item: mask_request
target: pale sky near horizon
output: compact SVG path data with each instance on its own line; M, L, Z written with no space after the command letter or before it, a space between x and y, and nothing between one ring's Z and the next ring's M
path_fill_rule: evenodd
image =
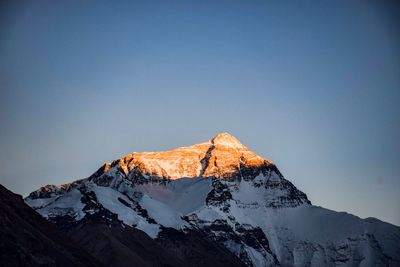
M0 5L0 183L23 196L45 184L60 184L88 176L102 164L134 151L164 150L206 141L218 133L228 131L255 152L275 162L283 174L310 198L313 204L339 211L345 211L361 217L375 217L400 226L400 26L399 5L393 1L3 1Z

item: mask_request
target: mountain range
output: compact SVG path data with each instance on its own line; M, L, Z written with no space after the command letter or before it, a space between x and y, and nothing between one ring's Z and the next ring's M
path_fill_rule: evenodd
M58 186L46 185L35 191L25 198L25 203L35 210L50 224L55 224L59 235L66 235L71 242L82 248L83 259L96 259L91 263L108 266L400 266L400 228L373 218L363 219L344 212L337 212L313 205L306 195L285 178L274 163L257 155L230 134L222 133L203 143L161 152L134 152L102 166L89 177Z

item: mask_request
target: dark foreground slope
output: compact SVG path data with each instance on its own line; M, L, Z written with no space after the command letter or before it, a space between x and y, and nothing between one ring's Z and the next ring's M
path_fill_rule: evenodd
M87 253L78 248L74 242L70 240L52 224L48 222L36 212L23 202L22 197L13 193L0 184L0 266L97 266L101 266L96 260Z
M213 267L234 266L241 267L245 266L236 256L224 247L205 238L201 231L189 231L185 234L172 229L162 229L163 235L155 241L142 231L126 225L117 219L115 215L103 210L98 213L86 216L83 220L76 223L63 222L62 218L57 222L58 226L47 221L31 208L23 202L21 196L15 194L0 185L0 266L89 266L113 266L118 267L139 266L144 267L149 266L173 266L177 267L184 266L206 266Z
M69 228L63 230L98 260L102 263L107 266L127 267L132 266L150 267L151 266L172 266L176 267L195 266L224 267L224 266L241 267L246 266L235 255L224 247L216 243L206 239L202 232L192 231L184 233L171 228L164 229L161 236L154 240L144 232L118 222L106 222L101 219L87 218Z

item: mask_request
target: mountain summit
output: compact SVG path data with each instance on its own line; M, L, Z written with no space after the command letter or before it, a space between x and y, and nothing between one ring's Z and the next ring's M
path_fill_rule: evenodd
M266 160L252 152L248 148L241 144L239 140L227 133L221 133L206 142L185 147L182 147L167 151L155 152L135 152L115 161L111 163L106 163L98 172L98 174L106 172L111 168L117 166L125 175L136 176L137 179L162 178L173 180L185 177L187 178L200 177L233 177L240 174L241 169L258 168L267 168L273 164L270 161Z
M125 266L126 262L133 258L150 265L168 264L174 266L346 266L400 266L400 228L377 220L364 220L349 214L336 212L312 205L306 195L285 178L273 163L255 154L229 133L221 133L206 142L162 152L135 152L105 165L87 178L60 186L47 185L32 193L24 200L45 218L55 223L102 263L109 266ZM166 252L155 259L149 256L148 248L164 247ZM146 240L147 249L138 251L136 239ZM124 236L131 236L129 242Z
M221 133L212 138L209 142L216 146L224 146L233 148L239 150L247 150L247 148L243 145L241 143L238 139L226 132L222 133Z

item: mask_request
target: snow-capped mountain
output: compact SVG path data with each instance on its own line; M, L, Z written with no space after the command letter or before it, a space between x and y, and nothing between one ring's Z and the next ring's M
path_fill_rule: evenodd
M177 257L177 262L195 266L242 266L400 266L400 228L374 219L361 219L348 213L336 212L312 205L307 196L286 179L272 162L255 154L228 133L222 133L204 143L162 152L136 152L104 165L90 177L60 186L47 185L31 193L24 201L44 217L73 235L78 230L85 235L87 222L105 223L109 229L132 228L145 232L157 245L161 245ZM190 261L186 253L194 253L191 249L194 241L198 247L199 259L211 254L210 245L214 254L209 261L198 262ZM101 247L87 250L98 258ZM74 238L84 246L88 246L88 240ZM186 244L184 253L178 244ZM110 266L110 262L100 258L101 262Z

